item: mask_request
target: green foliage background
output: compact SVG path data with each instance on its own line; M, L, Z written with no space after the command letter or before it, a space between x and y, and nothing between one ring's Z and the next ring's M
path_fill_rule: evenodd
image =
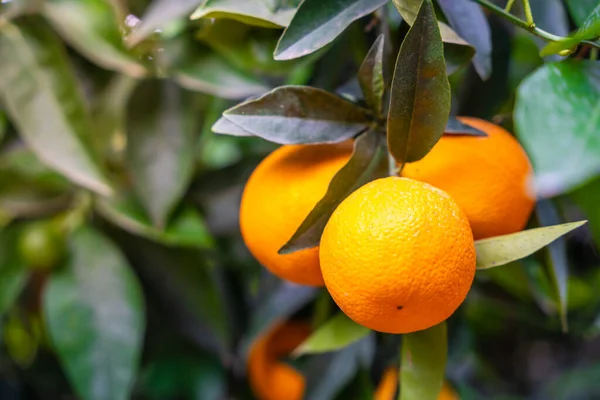
M445 355L438 355L447 327L441 326L423 336L406 336L402 353L398 336L377 334L356 326L337 312L326 291L283 282L265 272L249 254L240 237L237 221L240 193L250 172L277 144L343 140L370 129L359 137L355 160L283 250L288 251L317 244L323 218L357 184L380 173L382 139L377 135L387 119L387 127L403 134L387 138L395 159L409 162L424 156L450 114L475 116L494 121L514 131L534 163L539 200L530 228L588 218L589 224L532 255L499 268L478 271L470 296L448 323L446 378L464 399L590 399L600 397L600 257L600 63L598 59L600 6L596 0L529 0L537 29L526 26L527 10L514 5L515 22L489 1L428 0L432 13L418 17L419 0L304 0L281 0L12 0L0 2L0 399L90 399L252 399L244 365L251 342L279 320L296 316L326 329L297 352L305 354L292 361L308 379L307 399L369 398L385 367L409 358L429 371L444 371ZM429 93L436 102L429 110L437 116L435 127L412 131L399 109L410 102L418 113L424 93L409 54L422 53L448 73L451 101L436 95L447 89L443 82ZM401 398L412 400L429 380L408 369ZM299 121L287 108L295 100L306 106ZM282 86L259 100L236 104ZM409 90L415 98L398 96Z

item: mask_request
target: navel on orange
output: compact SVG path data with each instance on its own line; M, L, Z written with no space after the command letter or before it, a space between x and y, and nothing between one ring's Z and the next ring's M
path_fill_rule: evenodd
M518 232L524 228L535 204L532 187L532 168L527 155L515 138L502 128L492 123L474 118L460 117L460 121L486 133L487 137L444 135L428 154L422 160L405 165L402 176L426 182L445 191L453 197L466 214L470 222L475 239L479 239Z
M333 213L325 228L320 245L320 261L325 285L339 307L355 322L377 331L392 333L406 333L425 329L446 320L464 300L473 281L475 270L475 248L472 234L467 218L456 202L446 193L428 184L405 178L389 177L370 182L357 190L344 200Z
M281 278L300 284L322 286L323 281L319 265L318 248L311 248L284 255L278 254L278 250L288 241L321 198L325 195L332 177L346 164L352 152L351 141L339 144L305 145L296 145L282 146L263 160L255 170L247 182L242 198L240 212L240 225L243 238L249 250L258 261L273 273Z

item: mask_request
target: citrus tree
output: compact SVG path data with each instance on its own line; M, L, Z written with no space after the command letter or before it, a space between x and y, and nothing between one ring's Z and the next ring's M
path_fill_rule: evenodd
M600 166L600 3L592 0L11 0L0 2L0 388L1 398L162 399L434 399L525 398L587 399L600 396L599 365L593 350L599 339Z

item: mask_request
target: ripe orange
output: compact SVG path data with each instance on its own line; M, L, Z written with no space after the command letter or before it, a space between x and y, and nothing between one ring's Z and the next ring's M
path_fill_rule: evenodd
M304 377L290 366L278 360L288 354L306 339L310 333L310 325L305 323L288 321L275 327L262 337L257 340L250 350L248 361L248 371L250 383L255 394L261 400L301 400L304 394L305 384Z
M326 192L332 178L347 162L352 152L351 141L339 144L329 145L296 145L282 146L263 160L253 173L247 183L242 198L240 212L240 225L243 238L249 250L260 263L280 278L301 284L317 286L323 285L318 256L318 247L299 251L291 254L279 255L278 251L291 237L302 222Z
M488 137L444 135L431 151L422 160L405 165L402 176L426 182L445 191L455 199L469 219L475 239L479 239L512 233L522 230L525 226L534 206L535 201L531 187L532 179L532 168L527 155L515 138L502 128L492 123L480 119L461 117L461 121L487 133Z
M428 184L405 178L389 177L370 182L354 192L339 205L326 225L320 244L320 261L325 285L339 307L354 321L373 330L390 333L405 333L426 329L448 318L464 300L473 281L475 270L475 250L473 236L467 219L462 210L448 194Z
M399 375L397 367L388 367L385 372L378 386L374 395L374 400L395 400L398 386ZM447 382L444 382L442 389L437 400L460 400L458 396L453 389L449 386Z

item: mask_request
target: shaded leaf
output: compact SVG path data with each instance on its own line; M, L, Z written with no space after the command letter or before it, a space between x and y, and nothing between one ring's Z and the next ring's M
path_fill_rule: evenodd
M541 51L541 55L544 56L555 54L563 50L568 50L573 48L583 41L588 40L597 39L600 35L600 4L598 4L588 17L587 17L578 30L564 39L548 43Z
M128 51L123 42L120 27L113 9L108 2L101 0L48 0L43 3L43 14L60 34L64 40L93 62L105 68L115 70L136 77L140 77L146 74L145 68L137 57Z
M392 83L391 96L387 126L389 151L400 164L417 161L426 155L442 135L450 112L450 86L447 78L442 43L433 6L430 0L424 0L416 19L403 42L396 63L396 67Z
M0 145L1 145L6 134L7 130L7 125L8 125L6 117L3 111L1 109L0 111Z
M507 235L500 236L479 240L475 242L477 257L477 269L485 269L500 266L523 258L534 253L538 250L553 242L560 237L585 224L587 220L539 228L531 229Z
M294 351L293 355L298 356L306 354L313 354L334 351L344 348L368 335L371 330L356 323L350 319L343 313L339 313L322 325Z
M4 229L0 229L0 319L7 310L11 307L25 285L29 274L25 264L18 252L18 241L20 230L17 226L11 226Z
M584 186L573 191L570 196L581 210L589 221L591 231L593 238L596 243L600 243L600 209L596 200L600 198L600 179L597 178Z
M578 26L582 26L588 17L594 10L598 5L597 0L566 0L566 4L573 19Z
M214 241L202 217L195 209L188 207L176 212L163 230L154 227L142 207L133 195L121 192L119 196L110 200L99 199L96 203L98 212L114 224L127 231L167 245L189 247L210 248L214 247Z
M383 65L384 35L382 33L372 45L359 70L358 77L362 92L368 105L372 108L376 115L381 115L382 111L382 102L385 86L384 87Z
M335 143L345 141L368 128L368 120L365 110L335 95L320 89L304 86L282 86L271 91L259 98L242 103L226 111L223 116L246 131L254 135L279 144Z
M253 135L227 119L225 117L221 117L212 125L211 130L215 133L220 134L224 134L234 136L239 136L244 137L249 136L253 136Z
M60 42L50 30L40 21L32 21L31 26L17 26L7 23L0 28L0 57L3 61L0 65L0 92L12 120L23 138L40 159L63 174L76 183L103 195L111 195L111 189L104 176L104 172L89 143L90 122L72 70L69 65L65 50Z
M181 18L186 17L205 0L154 0L148 7L141 18L141 23L135 29L126 39L128 45L132 47L145 39L157 30Z
M48 330L59 359L77 395L86 400L123 400L129 398L133 385L140 357L145 323L144 304L141 289L137 280L130 270L126 261L115 246L93 229L85 227L79 230L71 237L71 257L66 267L53 273L44 292L44 310Z
M387 176L387 161L386 153L381 145L380 132L371 130L358 137L354 144L353 153L349 160L332 179L327 191L323 198L319 201L286 244L279 250L279 254L288 254L303 249L318 246L323 231L331 215L337 207L345 198L362 185L372 180Z
M318 0L304 0L280 39L274 54L275 60L287 60L304 56L318 50L331 42L345 30L351 23L360 18L371 13L390 0L337 0L325 2Z
M127 162L133 181L133 186L140 200L148 212L154 225L161 230L166 224L169 216L187 189L193 173L195 136L200 126L193 105L193 97L168 81L153 80L142 83L131 96L128 107L127 128Z
M444 134L449 135L464 135L475 136L488 137L487 133L477 129L467 124L463 123L455 117L450 117L445 127Z
M554 287L553 293L558 305L557 309L560 316L563 332L567 332L568 328L567 319L567 300L568 298L567 287L569 279L566 238L563 236L550 243L547 247L549 258L548 263L550 276L552 277L551 281ZM560 224L561 220L556 209L550 200L540 200L536 205L536 214L538 221L541 226L547 226Z
M445 370L448 350L447 341L447 332L446 323L443 322L428 329L403 335L402 348L400 382L400 400L411 400L415 399L430 400L437 400L444 382Z
M296 10L296 6L286 7L282 7L273 12L262 0L208 0L194 11L190 19L209 18L225 18L234 19L249 25L254 25L269 28L278 28L287 26L290 22Z
M40 343L40 330L33 326L33 320L26 314L20 310L15 310L9 314L2 328L3 343L7 353L15 364L24 369L29 368L34 361L37 354Z
M600 171L600 159L596 156L600 150L600 142L597 135L597 128L600 124L600 64L592 62L570 60L565 62L546 64L529 77L519 86L515 109L515 125L518 138L530 156L536 175L535 187L539 196L548 197L563 193L587 181Z
M490 75L492 70L491 57L492 47L490 26L483 11L479 5L469 0L437 0L454 31L469 43L475 47L476 51L473 61L473 64L480 77L485 81Z

